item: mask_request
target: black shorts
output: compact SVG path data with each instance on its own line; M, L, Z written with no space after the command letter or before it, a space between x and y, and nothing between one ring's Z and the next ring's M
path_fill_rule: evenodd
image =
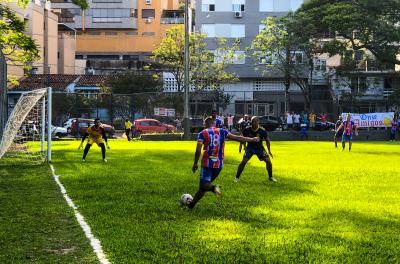
M253 155L257 155L258 159L261 161L269 159L269 156L265 150L266 149L257 149L247 148L245 153L243 157L244 158L248 160L250 160Z
M341 139L343 134L343 130L342 132L336 133L335 136L336 138L340 138Z

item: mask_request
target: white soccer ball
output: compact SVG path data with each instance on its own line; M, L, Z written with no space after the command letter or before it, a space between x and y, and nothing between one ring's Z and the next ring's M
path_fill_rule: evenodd
M192 200L193 202L193 197L189 194L184 194L182 195L180 200L182 205L188 205Z

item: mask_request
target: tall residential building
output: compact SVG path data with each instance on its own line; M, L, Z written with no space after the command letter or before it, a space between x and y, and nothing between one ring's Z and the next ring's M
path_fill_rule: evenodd
M52 0L52 5L56 12L58 12L60 22L68 26L77 30L76 63L80 65L77 73L90 72L97 74L104 73L120 69L138 68L142 68L145 62L148 61L152 51L160 42L165 37L167 29L177 24L183 24L183 11L178 9L179 5L179 0L90 0L89 3L90 8L83 12L69 0Z
M32 68L30 71L31 74L46 74L69 73L73 73L75 68L74 62L75 58L75 39L74 34L70 34L67 36L63 36L63 34L59 34L58 16L52 12L51 5L48 1L35 0L30 2L29 2L26 8L22 8L14 3L4 3L14 10L19 18L24 20L26 24L26 34L32 38L35 42L39 51L40 59L32 63ZM17 77L18 78L24 76L24 71L21 65L8 64L8 75ZM63 60L59 60L61 56Z
M36 0L30 2L25 9L18 6L14 3L8 3L7 5L16 12L17 16L24 20L27 26L26 30L26 34L36 41L39 51L40 59L32 64L32 73L49 74L56 74L58 70L57 61L57 45L58 41L57 32L57 15L51 12L50 5L44 1ZM8 75L20 77L24 74L22 67L19 65L8 65Z
M223 37L233 42L236 39L240 39L240 54L244 55L247 47L249 47L254 39L264 27L261 21L268 17L280 17L285 15L290 11L294 11L302 5L303 0L196 0L196 29L199 31L208 35L207 43L210 50L216 49L215 38L219 37ZM240 82L233 84L228 84L223 87L224 91L232 95L232 103L225 111L239 115L243 114L262 115L280 115L284 114L285 106L285 88L283 80L283 74L275 70L271 66L271 71L265 72L256 68L264 68L269 62L265 60L257 60L248 55L246 58L236 60L228 69L234 72L238 75ZM304 100L299 87L292 83L290 91L290 109L296 111L300 111L304 109ZM301 51L296 57L296 63L302 64L305 60Z

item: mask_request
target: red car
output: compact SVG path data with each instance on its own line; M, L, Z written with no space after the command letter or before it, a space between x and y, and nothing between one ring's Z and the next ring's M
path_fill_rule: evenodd
M136 120L135 120L132 129L133 127L133 132L135 136L139 136L140 134L147 133L170 133L176 131L176 127L172 125L165 124L157 120L153 119L138 119Z

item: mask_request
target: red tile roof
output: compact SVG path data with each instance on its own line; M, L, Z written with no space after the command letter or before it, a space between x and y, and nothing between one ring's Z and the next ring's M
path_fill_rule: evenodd
M26 76L22 77L19 81L19 84L9 87L9 90L16 91L28 91L43 88L50 86L53 88L53 91L58 91L62 92L66 91L67 86L75 81L80 75L57 74L34 74L36 75Z
M110 75L82 75L76 85L76 87L87 87L89 86L94 87L92 86L98 87L103 85L114 76Z

